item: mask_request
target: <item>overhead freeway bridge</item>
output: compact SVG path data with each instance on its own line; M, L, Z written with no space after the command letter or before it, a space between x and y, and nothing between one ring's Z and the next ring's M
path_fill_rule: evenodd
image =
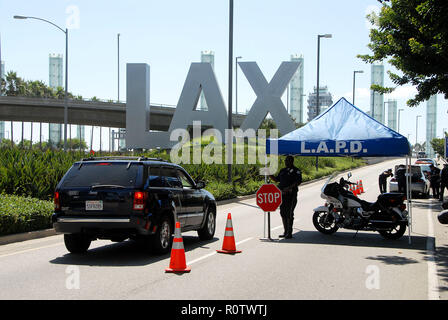
M64 123L64 99L52 99L25 97L0 96L0 121L36 122L53 123ZM95 101L69 100L68 105L68 124L121 128L126 128L126 103ZM157 105L152 104L150 110L150 129L158 131L167 131L176 108L171 106ZM232 118L234 127L240 127L246 116L239 114L234 114Z

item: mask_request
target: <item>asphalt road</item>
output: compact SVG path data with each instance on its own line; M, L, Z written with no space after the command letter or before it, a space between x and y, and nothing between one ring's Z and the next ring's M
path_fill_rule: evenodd
M435 299L439 299L437 268L433 260L434 224L438 223L430 209L433 204L431 199L419 199L414 203L411 245L407 235L396 241L384 240L378 233L360 232L355 236L355 232L340 229L335 235L326 236L316 231L312 223L313 208L323 204L320 194L323 181L301 186L295 213L294 238L280 241L264 241L265 216L252 199L218 207L217 230L214 240L203 242L199 241L194 231L182 234L186 253L187 264L191 266L192 272L180 275L164 273L169 264L169 254L161 256L144 253L135 242L113 243L109 241L95 241L86 255L72 255L67 252L61 235L0 246L0 299L218 299L247 299L251 300L268 299ZM354 170L352 181L362 179L365 191L361 198L373 202L378 194L378 174L383 170L403 161L394 160ZM231 212L237 248L243 252L235 255L216 254L216 249L221 249L227 215ZM271 215L272 238L277 238L283 231L278 211Z

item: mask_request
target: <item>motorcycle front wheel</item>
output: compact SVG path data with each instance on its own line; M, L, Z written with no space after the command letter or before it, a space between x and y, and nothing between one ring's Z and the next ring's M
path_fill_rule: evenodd
M334 216L328 212L324 211L318 211L314 213L313 218L313 223L316 229L320 232L327 235L335 233L339 228L336 224L336 222Z
M400 238L404 235L407 226L406 223L401 223L399 224L398 224L393 228L389 230L384 230L378 231L383 238L391 240L396 240Z

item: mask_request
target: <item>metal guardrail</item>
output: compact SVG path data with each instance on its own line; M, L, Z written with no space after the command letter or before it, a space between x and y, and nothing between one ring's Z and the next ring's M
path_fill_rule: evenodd
M127 101L108 99L88 99L84 98L80 99L76 97L69 99L69 101L78 102L88 102L86 103L94 102L92 103L98 102L102 103L119 104L125 104L126 102ZM59 100L59 101L63 100L63 96L62 98L58 98L56 97L52 98L36 96L10 96L2 95L4 96L0 96L0 100L2 98L19 98L23 99L23 98L48 100L55 101ZM153 103L151 101L151 106L170 108L176 108L176 105Z

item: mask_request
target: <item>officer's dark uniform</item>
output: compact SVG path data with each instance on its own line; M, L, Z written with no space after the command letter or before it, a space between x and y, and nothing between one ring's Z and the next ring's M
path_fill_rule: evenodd
M383 173L379 175L379 183L380 193L384 193L387 192L387 179L388 177L392 177L393 175L391 171L384 171Z
M430 183L433 193L433 198L439 199L440 189L440 169L434 166L431 167Z
M287 167L282 169L276 177L276 179L280 182L278 186L281 191L282 189L282 203L280 207L280 215L281 215L285 232L284 233L285 238L291 238L292 234L294 215L294 210L296 206L297 202L298 186L302 181L302 174L300 170L294 166L290 168ZM292 186L292 188L287 188Z
M441 172L441 179L440 196L440 201L443 201L444 189L447 188L448 190L448 164L445 164L444 167Z
M396 172L396 178L398 185L398 192L406 194L406 168L404 167L399 167Z

